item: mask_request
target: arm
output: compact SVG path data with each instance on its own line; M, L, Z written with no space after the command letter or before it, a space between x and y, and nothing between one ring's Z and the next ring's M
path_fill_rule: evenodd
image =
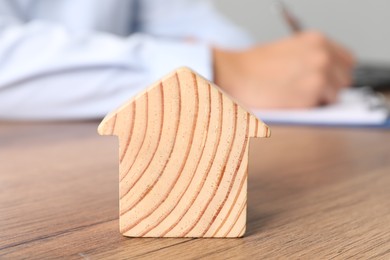
M88 34L76 35L61 25L40 21L24 23L13 17L7 16L7 24L2 24L0 34L0 118L19 119L55 119L96 118L102 116L171 70L184 65L191 67L208 78L212 78L212 55L209 43L215 44L219 41L225 42L211 32L225 28L222 34L227 39L240 31L234 29L230 31L229 26L207 3L199 2L190 7L190 2L169 1L139 1L141 10L137 21L139 33L126 37L120 37L101 32L92 32ZM201 25L217 26L216 30L203 31L195 22L205 15L210 16L209 22ZM170 7L180 11L171 13L168 20L157 14L160 12L166 14ZM192 41L184 40L188 36L198 40ZM188 15L183 15L186 10L192 10ZM180 26L175 27L173 21L179 22ZM159 6L161 2L165 2L165 6Z
M186 64L199 70L203 69L205 74L209 72L209 50L206 45L158 39L142 34L134 35L127 38L121 38L108 34L95 32L88 35L78 36L71 33L61 26L39 22L32 22L28 24L9 26L2 30L0 37L0 118L39 119L57 119L90 118L101 117L156 79L162 76L161 71L162 64L166 60L171 60L167 70Z
M213 78L216 83L248 107L263 108L306 108L335 102L340 89L347 86L351 83L351 70L354 64L353 58L348 50L319 33L313 32L304 32L282 40L268 44L253 44L250 38L238 28L230 23L215 11L209 2L197 1L171 0L170 3L174 3L175 8L167 8L166 1L142 0L143 5L141 9L142 30L154 35L165 35L174 38L180 36L195 37L200 41L205 41L213 47Z

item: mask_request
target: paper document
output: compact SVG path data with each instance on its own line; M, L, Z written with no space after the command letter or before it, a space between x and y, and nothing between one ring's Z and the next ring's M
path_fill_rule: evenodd
M262 119L266 123L306 124L313 125L380 125L385 123L388 117L389 112L383 99L379 96L365 89L346 89L340 93L339 100L337 103L327 106L308 109L296 110L257 110L253 111L255 115Z

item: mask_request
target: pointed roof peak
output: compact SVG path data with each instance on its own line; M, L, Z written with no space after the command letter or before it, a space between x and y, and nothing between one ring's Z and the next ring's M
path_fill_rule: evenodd
M265 129L265 135L266 137L270 136L270 132L269 127L265 124L235 99L219 87L203 77L188 67L181 67L168 74L147 88L130 99L125 103L110 113L103 119L98 128L98 133L101 135L110 135L114 134L115 123L117 116L138 100L142 99L146 95L155 89L160 87L162 92L170 91L168 86L175 84L181 88L194 87L195 85L198 89L197 92L201 91L205 91L205 88L212 88L217 90L221 96L238 106L240 112L245 112L260 125ZM264 134L255 134L255 136L263 136ZM183 98L179 94L179 98Z

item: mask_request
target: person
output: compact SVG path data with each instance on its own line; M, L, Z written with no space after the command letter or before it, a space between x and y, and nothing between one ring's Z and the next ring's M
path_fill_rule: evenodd
M248 35L217 12L210 1L171 0L98 0L58 0L54 1L38 0L0 0L0 119L34 119L47 120L100 118L167 73L180 66L188 66L214 82L245 105L252 108L304 108L334 102L340 89L349 85L351 81L351 70L354 64L352 55L343 47L317 32L304 32L279 41L263 45L254 43Z

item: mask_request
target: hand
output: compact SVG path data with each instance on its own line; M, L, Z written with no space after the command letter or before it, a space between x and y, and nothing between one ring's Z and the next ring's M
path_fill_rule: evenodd
M243 51L229 51L217 49L213 49L214 59L214 82L246 106L253 108L306 108L335 102L340 89L347 87L351 84L351 74L354 64L354 59L348 51L319 33L315 32L303 32L286 39L273 43L261 46L257 46Z

